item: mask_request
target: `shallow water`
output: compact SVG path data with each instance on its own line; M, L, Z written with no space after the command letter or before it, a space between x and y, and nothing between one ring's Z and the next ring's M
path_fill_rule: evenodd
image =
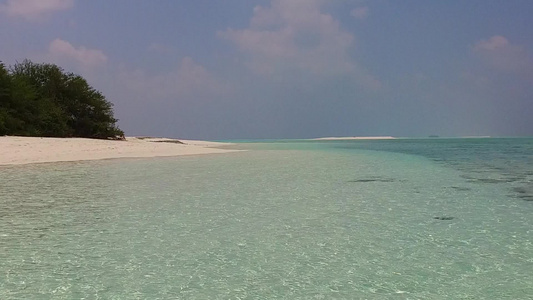
M417 140L322 142L291 141L239 144L240 148L253 149L247 152L200 156L44 164L0 168L0 299L271 299L530 299L533 295L533 231L533 139L422 139Z

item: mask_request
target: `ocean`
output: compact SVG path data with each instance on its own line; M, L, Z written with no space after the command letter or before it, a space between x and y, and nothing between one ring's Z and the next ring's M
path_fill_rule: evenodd
M428 138L419 139L328 141L289 140L239 143L233 147L250 151L222 154L144 159L129 159L8 166L0 166L0 299L533 299L533 138Z

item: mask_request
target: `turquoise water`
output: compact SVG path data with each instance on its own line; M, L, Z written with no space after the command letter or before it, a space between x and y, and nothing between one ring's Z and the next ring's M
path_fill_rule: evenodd
M0 167L0 299L402 299L532 299L533 292L533 139L403 139L387 141L330 141L324 142L290 141L238 144L251 151L216 155L62 163Z

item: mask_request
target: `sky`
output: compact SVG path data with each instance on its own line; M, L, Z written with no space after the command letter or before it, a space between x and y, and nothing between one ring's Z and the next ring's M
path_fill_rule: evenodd
M533 0L451 0L443 1L411 0L231 0L223 1L201 0L180 1L166 0L0 0L0 61L9 66L24 59L57 64L67 71L82 75L113 104L118 123L128 136L160 136L194 139L261 139L308 138L330 136L485 136L533 136Z

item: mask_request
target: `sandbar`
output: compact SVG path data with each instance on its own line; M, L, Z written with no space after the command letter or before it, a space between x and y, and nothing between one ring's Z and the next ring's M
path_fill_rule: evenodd
M53 162L75 161L120 158L137 158L171 156L210 154L234 152L239 150L222 149L216 148L228 145L228 143L160 138L144 138L128 137L124 140L105 140L81 138L51 138L8 136L0 136L0 165L14 165Z

